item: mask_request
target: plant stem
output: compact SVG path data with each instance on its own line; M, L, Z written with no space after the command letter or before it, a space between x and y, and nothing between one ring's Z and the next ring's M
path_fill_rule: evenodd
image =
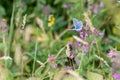
M3 42L5 47L4 51L4 55L6 58L7 54L7 47L5 39L5 35L3 35ZM7 61L5 59L5 67L7 70Z
M32 71L32 77L34 74L35 68L35 64L37 51L38 46L37 48L38 44L38 42L36 40L35 49L34 59Z
M9 48L8 55L9 57L11 50L12 46L11 48L12 44L12 43L14 35L13 32L14 34L14 24L13 23L15 10L15 3L13 1L13 7L11 19L10 23L10 27L9 38L9 45L8 50Z

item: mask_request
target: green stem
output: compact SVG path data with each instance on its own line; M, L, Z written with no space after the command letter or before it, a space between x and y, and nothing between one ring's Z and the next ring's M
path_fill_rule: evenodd
M13 32L14 34L14 24L13 23L15 10L15 3L13 1L13 7L11 19L10 26L9 39L9 46L8 57L10 55L12 43L14 35Z
M35 49L34 59L32 71L32 77L34 74L35 68L35 64L37 51L38 46L37 48L38 44L38 42L36 40Z
M7 54L7 47L5 39L4 35L5 36L4 34L3 36L3 42L5 47L4 51L4 55L6 58ZM7 70L7 61L5 59L5 67Z

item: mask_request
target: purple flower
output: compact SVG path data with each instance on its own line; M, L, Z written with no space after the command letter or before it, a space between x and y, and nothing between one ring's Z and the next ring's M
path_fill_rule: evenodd
M74 4L71 2L68 3L63 5L63 8L68 9L69 8Z
M105 34L101 32L97 34L100 36L103 37L104 35Z
M98 9L96 7L93 11L94 14L97 14L98 13Z
M111 58L114 57L118 55L118 52L115 50L110 50L107 55L110 59Z
M67 9L65 8L68 8L68 6L69 5L65 4L64 3L63 8Z
M72 42L68 41L67 45L68 43L68 45L72 45Z
M56 64L52 64L51 67L51 69L56 69L57 67L57 65Z
M113 76L115 80L120 80L120 74L116 73L115 72Z
M55 58L54 55L49 55L47 61L51 63L54 63L55 62Z
M88 37L88 33L85 33L85 37Z
M79 34L81 35L79 36L83 38L83 32L81 31Z
M75 60L75 61L78 66L80 61L81 60L77 59Z
M78 47L82 46L80 45L82 44L78 43Z
M102 2L100 2L99 6L100 8L104 7L104 3Z
M69 70L71 70L73 68L70 66L65 67Z
M94 7L93 5L89 4L88 7L91 11Z
M69 57L71 59L75 58L74 57L74 54L72 52Z
M84 53L86 54L88 51L88 45L83 45Z

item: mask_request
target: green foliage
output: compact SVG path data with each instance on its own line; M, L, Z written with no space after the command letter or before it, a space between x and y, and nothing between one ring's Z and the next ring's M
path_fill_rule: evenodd
M97 0L99 1L93 0L15 0L10 1L4 0L0 2L0 16L1 20L6 19L8 23L2 23L0 20L0 62L1 60L0 68L3 72L8 73L4 75L6 80L28 80L32 78L40 80L54 80L54 76L58 75L61 76L61 79L68 75L72 78L74 76L78 78L81 76L85 79L94 80L111 80L114 78L110 75L113 75L110 69L113 68L111 60L107 57L108 50L114 50L113 48L120 50L120 35L119 31L120 21L120 10L119 12L120 7L119 3L112 0ZM73 38L73 34L77 36L81 39L78 32L69 29L73 28L72 18L76 18L82 21L84 26L88 25L90 28L89 22L87 23L83 15L86 11L94 28L98 29L98 33L103 31L104 35L103 38L95 33L90 32L88 37L83 39L83 43L85 41L89 43L89 49L85 56L82 54L84 49L82 43L80 47L75 47L82 42L78 42ZM73 43L78 43L70 47L75 55L71 60L67 54L67 50L66 46L68 41L70 41ZM8 26L10 31L1 31L1 27ZM67 68L68 66L72 67L72 71L74 71L74 74L69 72ZM59 71L62 71L63 68L65 70L61 73L65 75L59 75ZM104 4L101 8L99 3L103 1ZM49 20L50 15L53 15L53 20ZM90 9L89 10L89 5L93 5L93 9ZM96 14L94 11L95 8L99 11ZM9 34L10 39L5 38ZM76 62L77 58L79 60L78 65ZM12 59L5 59L9 56ZM0 80L4 79L0 75ZM50 22L53 25L49 25ZM119 55L120 52L118 51Z

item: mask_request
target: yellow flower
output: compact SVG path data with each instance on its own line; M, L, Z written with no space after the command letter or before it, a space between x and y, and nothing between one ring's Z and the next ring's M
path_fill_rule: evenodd
M55 19L53 15L50 15L48 18L48 22L49 20L48 25L49 27L53 25L55 23Z

